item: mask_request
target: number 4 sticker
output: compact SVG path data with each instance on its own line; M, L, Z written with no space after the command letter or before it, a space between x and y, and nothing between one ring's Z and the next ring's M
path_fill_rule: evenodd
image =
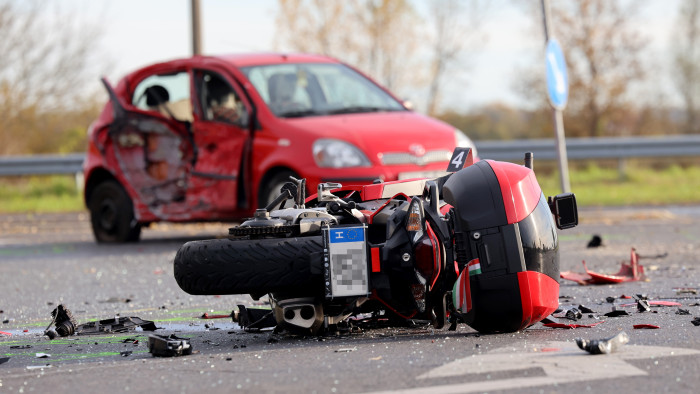
M464 168L473 164L474 162L471 148L457 147L454 151L449 163L447 170L447 172L456 172Z

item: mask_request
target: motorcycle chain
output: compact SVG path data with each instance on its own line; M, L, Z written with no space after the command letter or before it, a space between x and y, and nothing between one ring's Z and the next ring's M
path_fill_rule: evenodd
M242 237L245 236L263 236L272 235L289 234L299 230L299 225L283 225L281 226L259 226L241 227L229 228L229 235L238 236Z

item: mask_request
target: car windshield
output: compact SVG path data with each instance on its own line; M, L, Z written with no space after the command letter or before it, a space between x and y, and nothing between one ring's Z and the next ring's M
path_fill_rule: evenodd
M404 111L404 106L374 83L345 65L324 63L300 63L298 64L281 64L246 67L242 69L272 112L279 117L298 117L384 111Z

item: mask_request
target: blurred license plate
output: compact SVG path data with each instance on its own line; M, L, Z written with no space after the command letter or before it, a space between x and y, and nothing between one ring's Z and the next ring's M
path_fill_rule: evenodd
M443 176L448 172L439 170L434 170L432 171L423 171L407 172L399 173L398 178L400 180L416 178L435 178Z

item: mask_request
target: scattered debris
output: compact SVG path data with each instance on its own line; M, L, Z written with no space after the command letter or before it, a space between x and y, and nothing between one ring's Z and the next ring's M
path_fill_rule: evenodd
M9 361L10 359L10 357L3 357L5 358L0 358L0 364L3 364Z
M51 356L50 354L46 353L36 353L35 356L37 358L50 358Z
M606 298L606 302L610 303L614 303L616 299L615 297L609 297L611 296L607 297Z
M8 336L12 336L12 334L8 332L0 331L0 335Z
M604 321L594 323L590 324L574 324L554 323L550 323L542 324L546 327L553 328L564 328L568 329L583 328L591 328L596 326L604 322Z
M344 348L336 349L335 351L336 353L351 352L355 351L358 349L355 347L351 347L353 348Z
M639 256L636 252L636 248L631 248L630 264L622 262L620 270L616 274L608 275L598 273L588 270L585 261L582 262L585 273L577 273L569 271L561 272L560 277L567 280L575 281L581 285L594 284L612 284L633 281L647 281L643 266L638 263Z
M692 324L696 326L700 326L700 317L695 317L691 322Z
M561 306L554 312L553 316L556 318L564 318L575 321L582 318L582 314L580 310L575 307L571 306L563 307L563 309Z
M698 289L696 288L682 287L678 287L680 288L673 288L672 290L676 291L677 296L678 295L687 294L698 294Z
M77 324L70 310L66 309L63 304L60 304L51 312L52 320L45 330L44 335L48 335L49 339L53 339L57 336L69 336L75 334L75 328ZM55 325L55 330L50 330L51 325Z
M642 313L643 312L647 312L651 311L651 309L649 301L642 299L638 299L637 302L637 308L638 312Z
M686 309L683 309L679 308L675 313L675 314L680 315L690 315L690 311Z
M274 317L271 309L263 308L247 308L243 305L238 305L239 311L237 315L238 324L243 328L247 330L252 330L276 327L277 323Z
M578 308L582 313L598 313L583 305L579 305Z
M127 303L127 304L132 302L132 299L130 298L124 298L114 297L110 297L109 299L97 301L100 303Z
M677 302L671 301L648 301L649 306L682 306L682 304ZM637 303L633 303L621 304L619 306L623 307L638 306L638 301Z
M94 335L108 333L120 333L134 330L139 327L146 331L154 331L158 329L153 321L143 320L137 317L116 317L112 319L108 319L82 324L76 327L76 335Z
M93 335L107 333L116 333L127 332L139 327L147 331L155 331L157 328L154 322L141 319L137 317L121 317L115 316L114 318L91 322L78 325L72 315L69 309L65 308L62 303L60 304L51 312L53 319L43 334L54 340L58 335L62 337L74 335ZM55 326L55 330L48 329L53 325Z
M29 344L25 345L18 345L10 346L10 349L27 349L32 348L32 345L28 345Z
M130 355L134 352L132 351L122 351L121 353L120 351L120 356L125 357L131 356Z
M605 314L604 315L608 317L616 317L629 315L629 313L623 310L612 310L612 311Z
M612 353L625 344L629 342L629 336L623 331L610 338L604 339L591 340L580 338L576 338L576 342L579 347L580 348L592 354L608 354Z
M220 314L210 315L206 312L198 318L203 319L212 319L229 318L233 317L234 313L233 312L230 314L226 315Z
M50 364L44 364L46 365L30 366L26 366L26 369L30 370L41 369L47 368L51 368L53 366Z
M139 340L135 338L124 338L126 339L122 340L122 343L131 343L135 345L137 345L139 342Z
M632 326L635 329L659 329L660 327L660 326L649 324L637 324Z
M149 335L148 348L150 353L155 357L175 357L192 354L192 349L189 339L176 337L173 333L169 336L153 335Z
M588 241L587 248L596 248L602 246L603 246L602 239L600 235L594 234L589 242Z

